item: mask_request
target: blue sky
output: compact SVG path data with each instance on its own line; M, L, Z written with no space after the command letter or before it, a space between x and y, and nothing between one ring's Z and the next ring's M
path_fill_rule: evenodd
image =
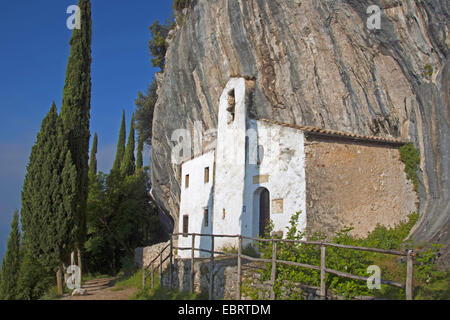
M0 13L0 261L4 254L14 210L20 208L20 195L30 152L40 127L41 122L54 100L60 110L65 77L66 65L70 50L69 41L72 33L65 24L69 16L66 12L68 6L77 4L77 0L58 0L26 1L3 1ZM109 172L112 165L122 110L126 110L128 128L138 90L144 91L150 83L156 69L151 67L148 45L150 38L149 27L156 19L163 23L171 14L171 0L156 1L152 0L91 0L93 29L92 40L92 75L91 134L98 133L99 137L98 165L100 171ZM146 156L146 163L150 162L148 150Z

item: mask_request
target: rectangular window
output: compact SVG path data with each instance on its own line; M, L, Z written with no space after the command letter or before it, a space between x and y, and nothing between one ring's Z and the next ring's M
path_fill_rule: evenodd
M209 210L210 209L206 208L204 210L204 227L208 227L209 225Z
M227 116L228 120L227 122L228 124L232 123L235 119L235 108L236 104L235 95L235 91L233 88L228 94L228 108L226 109L228 112Z
M189 217L188 215L184 215L183 218L183 236L186 237L187 237L188 232L189 230L188 226L189 222Z
M209 183L209 167L206 167L204 171L204 183Z
M185 188L189 188L189 175L186 175L185 178Z

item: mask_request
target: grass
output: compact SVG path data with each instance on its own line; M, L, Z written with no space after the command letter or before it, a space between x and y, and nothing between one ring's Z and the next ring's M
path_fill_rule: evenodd
M134 295L130 300L206 300L207 298L203 295L195 294L197 293L191 294L191 293L174 290L170 290L157 285L153 288L149 288L142 290Z
M123 290L127 288L132 288L141 289L142 283L142 270L140 269L135 272L131 274L126 275L128 274L123 273L121 276L119 273L119 278L115 281L114 286L112 289L114 291L119 291Z
M57 300L62 298L64 296L59 295L58 292L57 285L50 287L46 292L40 299L41 300ZM66 294L71 295L73 290L68 289L64 284L63 289L63 294Z
M97 273L92 273L94 274L89 274L83 275L82 279L82 283L84 283L88 281L99 279L102 279L112 277L109 275Z
M188 292L176 290L172 290L160 286L160 281L159 277L156 277L155 282L155 287L151 288L147 287L141 290L131 297L131 300L207 300L207 294L203 293L199 294L195 293L192 294Z
M142 290L142 270L140 269L134 272L134 273L126 275L124 274L116 281L112 290L115 291L120 291L129 288L134 288L139 291L133 295L129 300L204 300L208 298L203 294L193 294L186 292L175 290L170 290L166 288L160 286L160 279L158 275L155 279L155 287L151 289L148 285Z

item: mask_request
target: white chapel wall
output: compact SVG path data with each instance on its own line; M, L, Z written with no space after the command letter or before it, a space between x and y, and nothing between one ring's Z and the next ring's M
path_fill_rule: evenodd
M213 230L215 234L240 234L241 231L239 223L243 206L243 202L245 171L245 145L246 115L245 94L246 88L245 79L241 78L232 78L228 83L220 99L218 122L217 142L216 151L216 171L214 197L214 225ZM235 101L235 113L233 121L230 114L227 110L229 107L229 93L234 90ZM219 248L231 240L230 239L222 238L217 238L215 243Z
M188 233L195 233L210 234L212 230L212 220L213 182L214 150L193 159L182 163L181 189L179 227L178 233L183 233L183 216L188 214ZM196 237L195 242L195 247L210 250L210 237ZM192 247L192 237L178 236L178 247ZM178 255L182 258L187 258L191 257L191 251L179 250ZM208 168L209 174L208 182L205 183L205 168ZM205 227L205 209L208 209L208 223ZM189 175L189 185L186 189L186 175ZM199 256L198 251L195 256Z
M252 131L257 131L257 144L262 146L262 161L259 165L250 159L248 159L246 170L244 202L244 210L241 221L243 234L252 237L257 237L259 230L259 204L254 201L256 191L262 187L268 189L270 196L270 219L274 222L274 232L282 231L284 237L292 215L301 210L298 227L303 231L306 226L306 197L305 164L304 135L302 131L292 128L269 124L265 122L250 119L248 123L249 151L250 158L252 154Z

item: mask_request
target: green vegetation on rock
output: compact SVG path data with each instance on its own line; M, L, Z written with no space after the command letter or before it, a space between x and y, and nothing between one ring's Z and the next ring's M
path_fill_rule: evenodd
M176 11L180 11L187 7L191 5L192 0L174 0L173 7L174 10Z
M419 167L420 161L420 154L418 150L417 150L412 143L408 143L399 148L400 156L401 161L405 164L405 171L408 177L412 182L414 186L416 193L418 189L418 179L417 172Z

